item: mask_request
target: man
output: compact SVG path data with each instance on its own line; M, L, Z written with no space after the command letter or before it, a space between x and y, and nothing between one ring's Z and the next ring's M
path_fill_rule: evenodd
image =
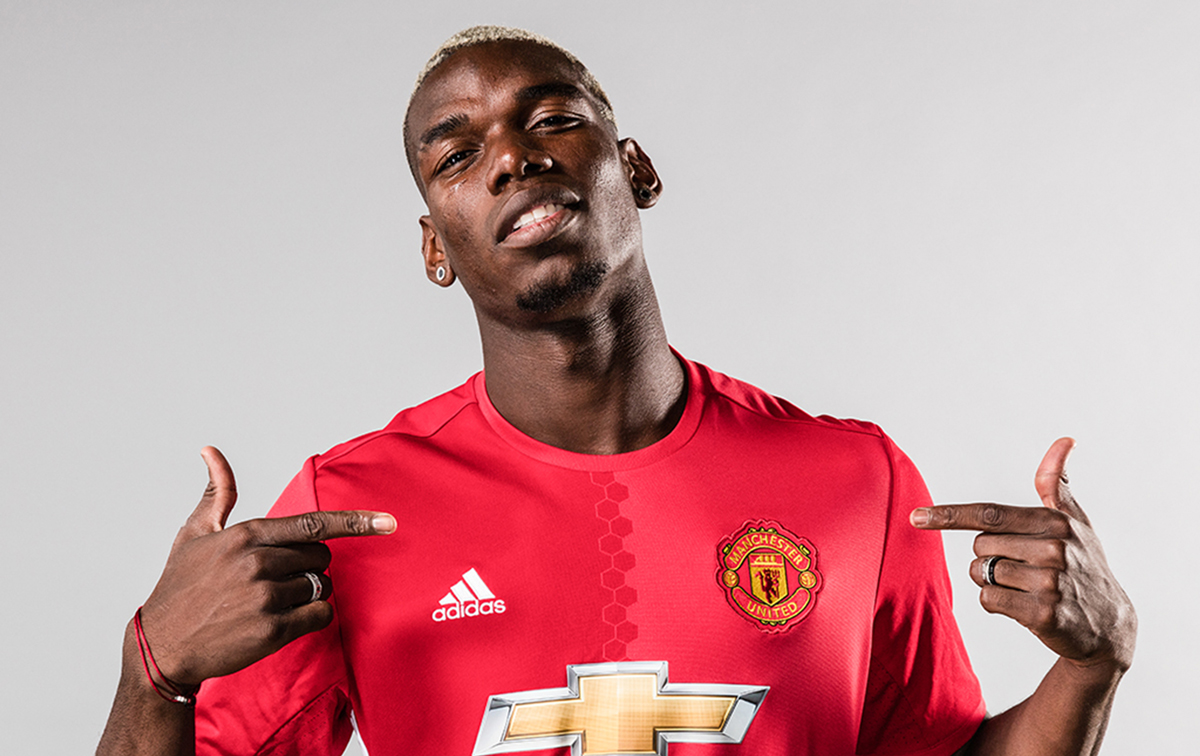
M1053 444L1035 478L1041 509L972 504L933 508L915 467L876 426L818 417L679 356L669 348L643 254L638 211L654 206L663 186L649 158L633 139L619 139L608 99L585 67L566 51L523 32L482 26L454 37L434 56L415 89L404 126L407 155L430 214L421 218L426 275L438 286L464 285L477 313L486 370L457 389L398 415L388 426L309 460L266 519L224 527L236 496L231 469L217 450L205 449L211 484L176 541L161 580L126 634L124 672L99 753L338 753L349 736L351 710L370 753L501 753L571 748L573 753L821 754L1092 753L1098 748L1116 686L1132 658L1136 619L1063 475L1070 439ZM1060 656L1033 696L989 720L953 620L938 528L979 529L972 571L984 608L1019 620Z

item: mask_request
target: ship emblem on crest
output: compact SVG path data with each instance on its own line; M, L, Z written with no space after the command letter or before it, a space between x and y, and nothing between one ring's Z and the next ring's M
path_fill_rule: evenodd
M816 548L806 539L795 535L775 521L760 520L746 522L741 529L718 544L718 559L717 580L724 590L729 603L740 614L766 632L783 632L804 618L813 609L816 593L821 589L822 579L816 564Z

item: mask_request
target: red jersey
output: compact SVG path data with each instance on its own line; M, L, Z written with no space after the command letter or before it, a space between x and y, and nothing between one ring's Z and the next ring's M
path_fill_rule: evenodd
M915 467L874 424L812 416L745 383L685 360L689 392L682 418L666 439L638 451L608 456L572 453L534 441L506 422L488 400L482 372L457 389L399 414L388 426L310 459L271 510L276 517L314 510L361 509L393 513L399 530L388 537L332 540L335 622L236 674L206 682L197 707L198 752L339 754L350 734L351 711L369 754L654 753L687 756L951 754L965 743L985 715L982 697L954 621L940 535L909 526L909 511L932 503Z

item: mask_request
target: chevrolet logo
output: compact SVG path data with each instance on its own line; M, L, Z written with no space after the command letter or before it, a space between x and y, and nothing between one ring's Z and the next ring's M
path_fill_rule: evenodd
M668 683L666 661L568 665L568 687L489 696L473 755L480 756L570 746L572 756L651 754L667 756L669 742L740 744L766 694L768 686Z

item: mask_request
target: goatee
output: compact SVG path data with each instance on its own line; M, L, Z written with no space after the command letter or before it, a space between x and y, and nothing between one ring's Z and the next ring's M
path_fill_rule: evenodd
M589 293L598 289L608 271L608 263L597 261L581 264L573 269L567 282L560 284L544 284L536 286L519 295L516 301L518 307L526 312L543 313L551 312L579 295Z

